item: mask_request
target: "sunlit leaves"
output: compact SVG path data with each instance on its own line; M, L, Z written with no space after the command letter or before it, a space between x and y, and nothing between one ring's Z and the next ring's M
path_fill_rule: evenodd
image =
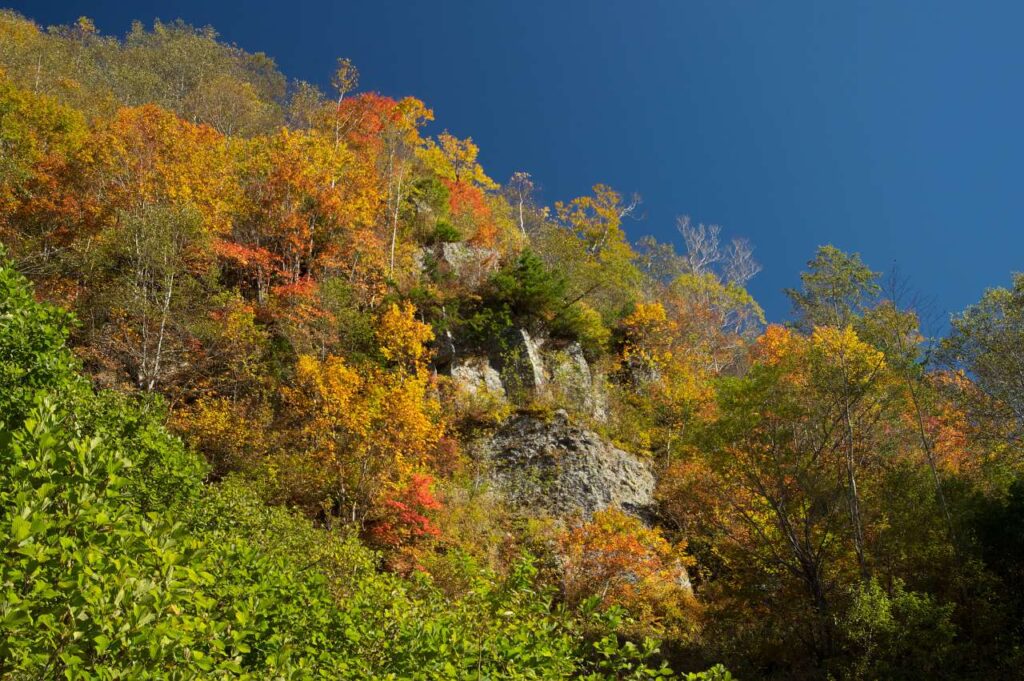
M592 520L564 531L559 538L559 549L563 564L562 572L563 588L570 603L578 603L589 598L597 598L605 608L616 605L629 609L646 627L656 629L670 627L686 628L695 626L696 607L692 601L686 567L689 562L682 545L674 546L665 539L658 530L645 527L637 518L609 508L595 514Z
M236 209L239 193L225 139L211 127L193 125L156 106L144 106L120 110L114 118L98 127L87 142L79 159L89 190L88 214L105 222L115 219L119 212L133 214L154 202L194 208L201 216L205 227L211 234L224 234L228 231L231 213Z
M424 370L427 351L427 343L433 340L434 334L430 326L415 319L415 308L407 302L402 307L392 304L381 316L377 332L381 353L385 359L413 372L418 372Z

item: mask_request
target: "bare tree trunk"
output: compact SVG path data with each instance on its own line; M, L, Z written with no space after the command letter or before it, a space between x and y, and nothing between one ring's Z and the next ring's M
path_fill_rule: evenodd
M393 276L395 263L395 255L401 198L402 186L404 172L399 171L397 175L395 204L393 209L392 230L390 248L389 276Z
M146 389L151 392L154 389L158 379L161 366L163 349L166 327L170 314L170 306L173 293L175 277L173 272L168 275L161 314L161 319L154 359L153 370Z

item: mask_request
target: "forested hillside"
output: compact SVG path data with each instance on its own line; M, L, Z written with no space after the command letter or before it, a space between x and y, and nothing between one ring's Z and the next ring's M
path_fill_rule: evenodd
M811 255L788 322L771 325L745 287L760 269L749 243L680 217L680 248L635 235L642 201L597 183L590 194L545 205L526 171L499 183L481 166L474 141L448 133L424 102L364 91L355 65L339 58L329 93L281 74L271 58L222 43L212 29L160 22L119 38L102 35L90 21L46 29L12 12L0 12L0 541L0 678L507 679L938 679L1018 678L1024 662L1024 479L1020 440L1024 419L1024 276L953 318L948 338L926 338L900 286L852 255L826 245Z

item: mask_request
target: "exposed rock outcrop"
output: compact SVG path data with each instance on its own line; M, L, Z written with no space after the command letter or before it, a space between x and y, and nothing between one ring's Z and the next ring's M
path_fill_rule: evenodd
M495 487L510 503L521 508L544 511L554 516L565 518L576 516L588 518L595 512L610 507L616 507L646 519L650 517L654 508L655 478L648 465L637 457L613 446L591 431L572 425L564 411L558 411L550 421L530 415L520 415L510 420L484 446L484 452L491 462Z
M419 249L414 256L417 266L423 271L434 265L444 273L449 273L463 285L473 289L484 282L500 266L500 254L497 250L473 246L460 242L443 242L431 247Z
M525 329L510 329L496 344L490 354L456 357L453 344L444 339L453 351L442 358L439 353L434 361L447 366L445 370L463 393L474 397L485 387L490 396L496 396L521 404L532 398L544 399L575 414L600 422L607 421L608 400L604 376L591 368L579 343L575 342L561 345L531 336Z
M477 396L485 393L492 397L505 398L506 394L500 375L486 357L471 357L455 361L450 368L450 374L452 379L463 392L472 396Z
M524 329L511 328L499 339L492 356L498 370L502 376L510 393L517 394L524 391L535 394L541 393L546 384L547 378L541 351L542 341L535 339Z
M608 400L604 376L592 370L579 343L574 341L561 349L548 350L544 354L544 364L551 389L563 404L567 408L588 416L598 422L607 422Z
M458 340L447 330L433 342L434 365L439 371L449 374L460 391L473 398L485 391L488 397L523 404L534 398L550 398L550 402L599 422L607 420L607 395L603 376L596 375L587 361L579 343L552 343L533 335L524 328L510 328L493 341L492 347L484 353L461 354ZM415 260L421 272L435 272L454 277L463 285L474 287L481 285L500 265L500 255L498 251L457 242L442 242L415 252Z

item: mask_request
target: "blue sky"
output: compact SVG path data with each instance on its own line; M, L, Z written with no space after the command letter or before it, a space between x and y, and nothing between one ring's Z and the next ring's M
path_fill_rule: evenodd
M573 198L598 181L644 196L644 219L626 225L631 237L673 238L676 215L722 225L725 234L750 238L765 269L750 286L773 320L784 319L789 309L781 288L798 285L798 274L820 243L858 252L876 270L898 267L914 288L931 298L940 321L978 298L985 287L1003 285L1022 264L1024 122L1024 2L977 2L665 1L436 1L146 2L9 1L8 5L45 24L65 23L88 14L105 33L124 33L133 19L182 18L194 24L212 24L226 40L272 55L287 75L325 84L337 56L349 56L362 71L362 89L419 97L435 110L440 127L475 138L486 168L500 181L519 169L532 173L549 200Z

